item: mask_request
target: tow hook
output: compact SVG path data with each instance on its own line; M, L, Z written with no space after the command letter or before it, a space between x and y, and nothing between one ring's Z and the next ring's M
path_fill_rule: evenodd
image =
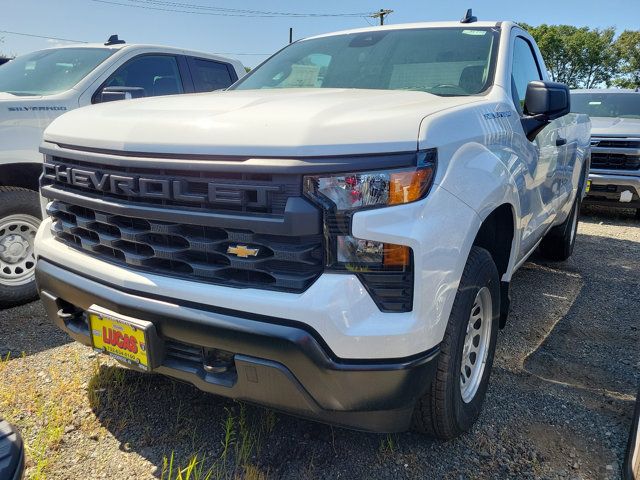
M214 374L222 374L235 369L234 360L234 354L231 352L215 349L211 349L203 348L203 367L206 372Z

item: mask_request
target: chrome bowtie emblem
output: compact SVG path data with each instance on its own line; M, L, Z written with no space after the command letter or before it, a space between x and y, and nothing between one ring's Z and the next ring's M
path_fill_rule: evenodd
M227 250L227 253L235 255L241 258L247 258L251 256L254 257L259 254L259 248L250 248L245 245L240 245L232 246L230 245Z

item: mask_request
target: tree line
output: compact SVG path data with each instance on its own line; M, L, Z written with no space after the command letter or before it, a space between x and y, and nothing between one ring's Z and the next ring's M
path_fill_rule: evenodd
M572 88L592 88L615 86L625 88L640 88L640 30L625 30L618 37L613 27L603 29L565 25L551 25L543 24L536 27L520 23L535 39L540 49L550 75L554 81L565 83Z

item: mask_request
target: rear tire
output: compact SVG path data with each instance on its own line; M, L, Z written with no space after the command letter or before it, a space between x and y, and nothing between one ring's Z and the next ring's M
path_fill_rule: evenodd
M480 415L489 381L495 351L500 312L500 279L495 263L487 250L474 246L471 251L458 288L438 358L436 375L426 394L417 403L413 415L412 426L414 430L445 440L450 440L469 430Z
M578 195L575 200L570 213L566 220L562 224L552 228L543 239L540 245L540 251L545 258L554 261L565 261L570 257L575 247L581 202Z
M0 308L7 308L19 305L36 299L37 293L34 274L35 268L35 255L33 249L35 234L41 222L41 215L39 194L31 190L14 187L0 187Z

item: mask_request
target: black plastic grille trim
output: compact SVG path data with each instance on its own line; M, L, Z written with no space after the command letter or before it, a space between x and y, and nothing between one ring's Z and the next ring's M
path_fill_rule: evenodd
M640 155L630 155L614 153L610 153L592 152L591 157L591 167L594 168L621 170L636 170L640 169Z
M640 140L599 140L596 138L593 139L594 144L593 146L601 148L640 148Z
M164 222L108 213L55 200L49 204L48 213L54 220L52 228L57 239L68 245L86 252L103 260L163 275L243 288L258 288L299 293L308 288L322 272L324 267L321 235L291 236L257 234L249 230L239 230ZM227 248L239 243L259 249L257 257L243 258L227 253Z
M279 214L283 214L289 197L302 196L301 176L297 175L247 173L229 172L213 172L172 169L142 166L126 166L112 167L102 164L53 156L47 156L45 164L45 174L41 180L41 186L51 185L69 191L104 199L132 202L142 205L184 208L197 210ZM52 167L59 167L63 169L82 169L98 172L102 175L113 175L162 181L179 181L182 186L180 191L186 195L207 195L210 183L237 193L238 203L228 201L212 202L181 201L174 198L159 198L132 196L121 192L101 191L58 179L53 180L46 175ZM258 193L254 189L271 189L265 193L267 199L263 204L255 198ZM246 188L246 191L238 192L237 186Z
M165 342L166 356L175 359L197 364L202 364L203 359L202 348L173 340L167 339Z
M407 312L412 310L413 304L413 272L410 270L403 272L370 272L358 274L363 284L373 299L380 310L384 312Z

